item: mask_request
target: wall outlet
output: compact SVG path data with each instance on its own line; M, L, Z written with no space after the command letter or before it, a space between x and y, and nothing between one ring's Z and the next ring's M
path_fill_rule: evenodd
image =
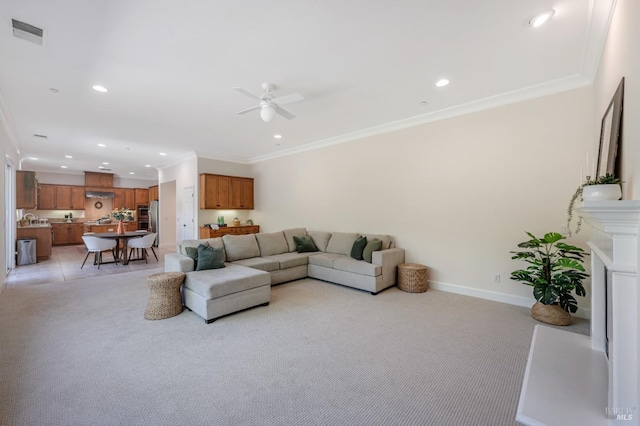
M501 275L499 274L495 274L494 277L494 282L496 283L500 283L501 279Z

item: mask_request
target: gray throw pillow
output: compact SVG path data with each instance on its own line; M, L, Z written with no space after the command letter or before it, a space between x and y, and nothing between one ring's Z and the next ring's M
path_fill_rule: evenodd
M184 250L186 255L190 257L194 260L194 271L196 267L197 269L198 255L198 247L186 246L185 245ZM207 247L209 246L208 242L203 242L205 243L200 243L198 246L203 245Z
M219 248L214 248L207 245L207 246L201 244L198 247L198 255L197 262L196 271L212 269L217 269L225 267L224 262L224 253L223 249Z
M373 262L372 261L372 252L381 250L383 242L380 240L376 238L375 238L368 242L367 243L362 253L363 259L363 260L369 263Z
M297 251L298 253L311 252L315 252L319 251L315 245L311 237L307 235L301 237L293 236L293 239L296 245Z
M359 236L355 241L353 244L351 251L351 257L357 260L363 260L363 251L367 244L367 239L363 236Z

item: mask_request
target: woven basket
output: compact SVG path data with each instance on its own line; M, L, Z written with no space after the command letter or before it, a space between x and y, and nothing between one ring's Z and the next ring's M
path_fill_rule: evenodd
M165 272L151 275L146 279L150 290L150 295L147 306L144 313L144 318L150 320L166 319L178 315L183 311L182 298L180 288L186 276L183 272Z
M399 289L408 292L418 293L427 291L427 268L423 265L411 263L406 263L398 265L398 285Z
M538 321L548 324L560 326L566 326L571 324L571 314L562 309L559 305L545 305L537 301L531 309L531 316Z

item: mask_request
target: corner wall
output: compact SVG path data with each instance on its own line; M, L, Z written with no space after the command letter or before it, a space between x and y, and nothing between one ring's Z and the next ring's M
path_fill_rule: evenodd
M398 246L406 249L406 261L427 264L432 287L529 306L533 303L531 288L509 280L510 272L520 266L510 259L510 251L526 238L525 231L541 234L552 231L561 232L566 220L566 209L569 199L580 182L580 167L584 165L593 139L593 91L587 87L362 139L254 164L256 204L261 209L253 214L264 232L299 226L318 230L392 234ZM589 300L579 300L581 308L588 308ZM501 283L494 282L495 273L501 275ZM585 247L584 240L573 241Z

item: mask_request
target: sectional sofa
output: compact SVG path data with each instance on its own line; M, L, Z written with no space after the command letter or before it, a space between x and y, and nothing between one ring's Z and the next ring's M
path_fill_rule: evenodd
M271 286L301 278L310 277L355 288L375 294L396 284L397 265L404 262L404 249L396 248L392 238L387 235L362 234L369 241L378 240L380 249L371 253L371 262L354 259L351 255L354 244L361 234L340 232L308 231L304 228L294 228L278 232L241 235L226 235L220 238L185 240L178 246L177 252L165 255L165 272L176 271L187 273L182 292L185 306L202 317L209 323L222 316L259 305L269 305ZM224 267L216 269L196 270L196 259L186 255L202 244L223 251ZM318 251L299 253L296 241L302 238L310 238Z

